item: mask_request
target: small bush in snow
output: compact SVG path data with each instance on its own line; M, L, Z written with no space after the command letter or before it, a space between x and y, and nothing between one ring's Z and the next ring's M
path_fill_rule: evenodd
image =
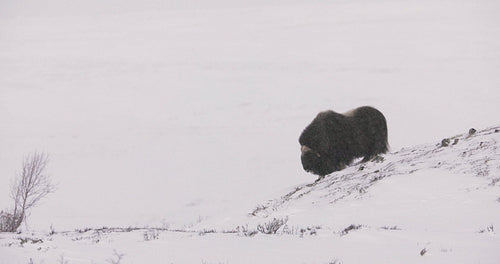
M238 226L235 231L236 231L236 233L243 235L247 237L251 237L255 236L258 232L258 231L254 229L250 230L248 227L248 225L244 226Z
M83 229L76 229L75 231L79 233L85 233L92 230L92 228L85 228Z
M28 237L22 238L23 237L19 238L20 242L21 247L22 246L27 243L35 244L39 243L43 243L43 240L38 238L30 238Z
M290 227L287 225L285 225L282 229L281 233L283 234L290 235L299 235L303 229L299 227L295 226Z
M257 216L259 212L264 211L268 208L267 207L263 205L258 205L250 214L254 216Z
M288 220L288 217L280 219L275 218L271 221L267 223L264 223L264 225L259 224L257 227L257 230L262 233L265 234L276 234L278 230L286 224Z
M494 178L489 185L492 186L496 186L496 184L500 182L500 178ZM479 174L478 172L478 176L488 176L489 173L481 172ZM479 175L480 174L484 174L483 175Z
M309 235L314 236L312 235L317 235L317 228L315 227L306 227L308 228L304 228L300 230L301 232L301 237L303 237L305 235Z
M347 227L342 231L341 230L340 236L344 236L348 234L350 232L354 230L358 230L358 229L362 228L362 225L357 225L351 224L351 225Z
M13 214L13 213L1 211L0 214L0 232L13 232L17 229L16 224L21 222L20 216Z
M148 230L143 233L144 241L147 241L154 240L158 239L159 235L159 231L154 229L149 229L151 230Z
M321 229L321 226L317 226L301 228L301 227L294 226L290 227L287 225L285 225L282 229L281 234L294 235L298 235L302 238L305 236L312 236L317 235L317 230Z
M494 226L492 225L489 226L484 229L482 229L478 232L481 233L493 233L494 231Z
M204 229L198 232L199 237L200 236L203 236L207 234L213 233L217 233L218 232L214 229Z
M170 226L169 222L167 220L163 219L161 222L161 229L165 230L169 230Z
M55 228L54 228L52 224L50 226L50 230L49 235L51 236L56 234Z
M390 230L400 230L402 229L397 226L384 226L379 229Z

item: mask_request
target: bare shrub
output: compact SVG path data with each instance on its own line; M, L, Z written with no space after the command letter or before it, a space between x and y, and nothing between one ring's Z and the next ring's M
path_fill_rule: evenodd
M312 236L317 235L317 229L320 229L317 227L309 227L305 228L301 228L300 231L300 237L305 237L303 236L308 235Z
M81 233L85 233L92 230L92 228L86 227L88 228L79 229L75 229L76 232Z
M13 199L14 205L11 212L2 212L0 216L0 231L9 232L15 232L28 216L30 210L34 207L47 195L55 191L55 186L51 181L50 176L44 172L49 161L47 154L36 152L24 158L22 170L15 179L11 182L11 198Z
M14 232L17 228L14 227L15 224L19 222L18 217L20 216L17 216L12 213L1 211L0 214L0 232Z
M144 241L146 241L157 240L159 236L159 231L154 229L149 229L143 233Z
M207 234L210 234L217 233L217 230L213 229L202 229L204 230L200 230L198 233L199 236L203 236Z
M284 225L282 229L281 233L287 235L298 235L300 232L301 228L300 228L296 226L292 226Z
M249 230L248 225L243 226L242 224L242 226L238 226L235 231L236 231L236 233L243 235L247 237L252 237L256 235L259 231L258 231L254 229L250 229Z
M50 225L50 230L49 235L51 236L56 234L57 233L54 227L53 228L53 224Z
M382 226L384 227L380 227L380 229L387 230L400 230L402 229L397 226Z
M484 229L482 229L477 233L494 233L494 226L492 225L490 225Z
M317 230L321 229L321 226L314 226L304 227L292 226L284 225L282 229L281 230L281 234L292 235L297 235L301 237L302 238L305 236L312 236L317 235Z
M350 232L354 230L357 230L363 227L362 225L357 225L351 224L351 225L347 227L343 230L340 232L340 236L344 236L348 234Z
M262 233L265 234L276 234L279 229L287 223L288 219L288 217L280 219L275 218L271 221L267 223L264 223L264 225L259 224L257 227L257 230Z
M257 216L261 211L265 211L267 208L266 206L262 205L258 205L250 214L250 215L255 216Z

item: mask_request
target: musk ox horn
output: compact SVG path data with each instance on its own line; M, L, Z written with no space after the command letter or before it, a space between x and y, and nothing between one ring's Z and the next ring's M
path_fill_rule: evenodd
M301 151L302 153L307 152L312 150L308 147L304 145L301 146Z
M321 155L310 148L304 145L302 145L301 148L302 155L303 154L307 152L311 152L315 153L319 158Z

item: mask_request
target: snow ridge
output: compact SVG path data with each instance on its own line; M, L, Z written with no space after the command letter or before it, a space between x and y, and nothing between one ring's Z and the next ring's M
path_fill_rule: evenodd
M432 169L436 168L448 170L453 173L468 174L486 178L490 181L489 186L499 186L500 178L500 153L498 143L500 139L500 126L495 126L478 131L472 129L467 133L462 134L445 139L439 144L420 145L408 148L404 148L396 152L387 154L380 158L368 163L358 163L344 170L333 173L315 182L298 186L279 198L269 201L253 210L250 215L260 217L268 217L272 215L280 214L280 210L284 208L292 208L299 202L310 203L312 207L328 204L332 204L349 197L359 199L366 195L369 188L389 177L411 174L424 169Z

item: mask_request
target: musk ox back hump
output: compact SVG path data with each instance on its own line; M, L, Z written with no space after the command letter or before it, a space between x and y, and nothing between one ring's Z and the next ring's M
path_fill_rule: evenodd
M379 154L387 152L388 148L386 119L381 112L372 107L364 106L352 110L343 114L340 114L333 111L327 111L319 113L313 121L303 131L299 139L301 146L301 159L304 170L318 175L323 176L342 169L349 164L356 158L363 157L364 162L369 160Z

